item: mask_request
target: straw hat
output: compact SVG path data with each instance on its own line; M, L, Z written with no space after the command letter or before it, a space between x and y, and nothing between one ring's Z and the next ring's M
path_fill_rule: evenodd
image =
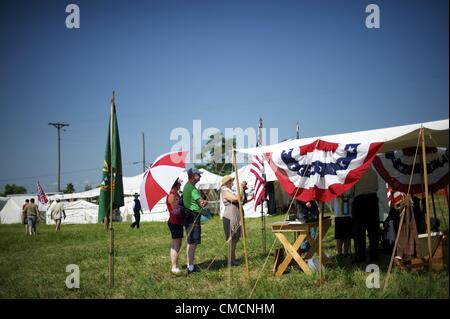
M228 175L227 175L223 177L221 181L221 186L223 186L229 182L230 180L233 181L234 179L234 178Z

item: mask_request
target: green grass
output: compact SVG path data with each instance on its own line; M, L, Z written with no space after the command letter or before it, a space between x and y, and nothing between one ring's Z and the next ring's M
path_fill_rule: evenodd
M216 217L202 224L202 244L197 248L196 263L201 270L188 276L177 277L171 274L169 256L170 234L166 224L158 222L142 223L140 230L131 230L128 223L115 223L115 288L108 288L108 235L101 225L63 225L61 233L55 235L53 226L39 224L37 237L24 236L24 225L0 225L0 298L229 298L248 298L266 258L262 252L260 219L247 219L250 281L247 276L243 262L229 271L226 265L227 248L225 244L221 220ZM341 265L334 258L326 265L325 280L321 286L317 286L317 278L305 275L295 264L279 279L272 272L273 255L271 255L251 298L449 298L449 280L447 270L430 273L426 271L411 273L394 269L388 290L365 288L366 274L364 266ZM68 289L65 285L67 264L77 264L80 268L80 289ZM332 226L324 242L325 252L335 255L335 245ZM283 216L272 216L267 219L267 251L271 246L274 237L269 230L270 223L281 220ZM390 256L387 252L379 264L381 272L380 284L383 284ZM238 243L238 256L242 262L243 240ZM184 266L185 254L185 249L180 255L180 265ZM211 267L206 269L213 260Z

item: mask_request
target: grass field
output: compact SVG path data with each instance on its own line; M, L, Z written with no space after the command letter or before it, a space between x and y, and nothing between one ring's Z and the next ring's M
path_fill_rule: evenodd
M102 225L63 225L61 233L55 235L53 226L38 223L38 235L33 237L25 236L23 225L0 225L0 298L214 298L248 298L266 258L262 251L261 219L247 219L250 279L248 279L242 257L243 245L239 242L237 251L242 266L233 267L230 272L226 266L226 247L220 218L215 217L202 224L202 244L197 248L196 263L200 271L186 276L175 276L170 273L169 249L170 235L166 223L158 222L141 223L141 230L131 229L127 223L115 223L115 285L113 289L108 288L108 236ZM368 289L365 284L366 278L365 265L356 266L338 261L334 258L326 265L325 282L318 287L316 277L306 275L296 266L291 266L281 278L275 277L272 271L274 257L270 256L251 298L449 298L449 284L448 271L433 272L423 271L411 273L394 269L388 289ZM77 264L80 269L80 289L66 289L67 264ZM330 228L324 243L325 252L334 255L336 246L333 237L334 226ZM380 284L383 284L390 256L386 251L379 264L381 272ZM272 216L267 219L267 230L271 222L282 220L283 216ZM274 236L267 231L267 250L271 247ZM186 252L182 252L180 265L184 265Z

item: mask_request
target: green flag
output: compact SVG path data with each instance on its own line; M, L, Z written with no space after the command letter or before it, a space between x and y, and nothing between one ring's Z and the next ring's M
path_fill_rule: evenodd
M114 92L113 93L111 108L111 113L109 123L108 134L102 173L102 179L99 200L98 220L100 224L105 216L109 217L111 198L112 195L112 209L118 208L125 205L124 204L121 157L119 134L115 109Z

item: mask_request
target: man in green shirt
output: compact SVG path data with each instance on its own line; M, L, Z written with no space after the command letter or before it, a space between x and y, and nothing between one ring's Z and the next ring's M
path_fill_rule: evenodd
M187 213L185 225L187 234L187 267L188 273L194 272L194 261L196 246L201 243L201 232L200 215L202 208L206 206L208 202L206 200L202 199L199 191L195 186L200 180L202 172L195 168L188 169L188 181L184 187L183 192L183 204Z

